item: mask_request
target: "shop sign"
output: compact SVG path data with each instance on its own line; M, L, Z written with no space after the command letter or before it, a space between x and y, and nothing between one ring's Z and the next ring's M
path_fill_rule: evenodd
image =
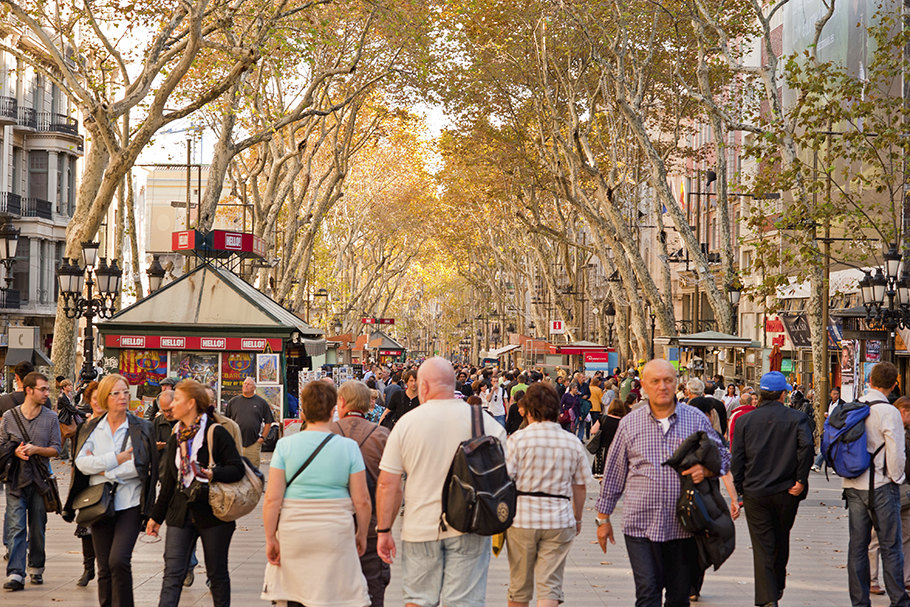
M283 350L281 338L248 338L181 336L145 336L123 335L105 335L105 347L129 349L197 350L212 350L260 352L270 348L279 352Z
M196 249L198 244L201 244L202 239L200 233L195 230L189 230L172 233L172 249L176 251L185 250L191 250Z
M787 333L794 348L811 348L811 336L809 327L806 316L802 313L796 313L794 314L782 314L781 317Z
M377 324L384 325L394 325L395 323L395 319L393 318L379 318L377 322Z
M400 350L381 350L380 349L379 354L383 356L396 356L400 355L402 351Z
M778 318L771 319L769 317L766 321L765 329L767 333L784 333L785 329L782 321Z
M609 352L589 352L584 354L584 363L609 363Z
M376 318L362 318L361 322L363 323L361 324L376 324L377 320Z

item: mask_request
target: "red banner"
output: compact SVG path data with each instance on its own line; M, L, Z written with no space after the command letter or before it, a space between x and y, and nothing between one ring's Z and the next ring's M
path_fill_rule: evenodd
M281 339L221 337L177 336L159 336L105 335L105 346L113 348L179 350L207 350L264 352L269 347L274 351L280 352L283 348Z
M584 354L584 363L609 363L609 356L608 352L589 352Z

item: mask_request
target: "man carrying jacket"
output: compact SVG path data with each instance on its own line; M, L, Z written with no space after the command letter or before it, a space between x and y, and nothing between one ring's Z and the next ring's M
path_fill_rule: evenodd
M800 502L808 493L808 477L814 450L814 444L807 415L784 405L785 392L792 390L781 372L773 371L762 376L759 388L760 405L753 411L740 417L734 427L731 468L735 488L743 499L753 550L755 589L755 604L765 607L776 607L784 592L789 549L789 537Z

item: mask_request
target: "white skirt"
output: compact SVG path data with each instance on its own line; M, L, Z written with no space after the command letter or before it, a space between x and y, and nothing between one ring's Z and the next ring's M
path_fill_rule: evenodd
M307 607L370 607L370 599L366 580L362 572L356 548L353 504L350 498L321 500L286 499L282 503L277 533L280 550L280 566L266 564L262 599L285 605L287 601L296 601Z

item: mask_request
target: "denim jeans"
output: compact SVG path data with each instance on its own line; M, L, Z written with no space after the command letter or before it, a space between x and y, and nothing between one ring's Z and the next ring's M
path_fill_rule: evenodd
M585 441L586 425L584 419L580 418L576 421L575 432L577 437L583 442Z
M499 416L493 416L495 420L499 423L504 427L505 427L506 417L506 415L503 415Z
M892 482L875 489L871 507L875 517L874 525L879 538L883 567L885 588L894 607L910 607L910 600L903 583L903 563L899 487ZM873 521L868 504L868 490L846 488L844 493L849 515L848 584L852 607L870 607L870 566L868 554Z
M464 534L459 536L434 541L416 542L403 541L401 547L402 565L401 569L403 602L421 605L441 605L447 607L482 607L485 603L488 570L491 554L491 538L472 534Z
M655 542L645 538L625 535L625 542L634 580L636 597L635 607L659 607L663 604L667 607L686 607L690 605L689 594L691 578L691 568L697 567L697 549L694 538ZM666 589L666 603L662 602L663 589Z
M236 526L235 522L220 524L200 530L188 519L182 527L167 526L164 557L165 567L159 603L159 607L175 607L179 604L185 578L189 567L190 558L198 538L202 539L205 565L207 577L211 584L212 599L214 607L229 607L231 602L230 579L228 565L228 556L231 539Z
M45 543L47 514L42 497L32 484L22 488L19 497L11 495L11 484L5 483L7 540L10 556L7 568L8 579L15 579L21 582L25 582L26 568L29 575L43 574L45 565Z

